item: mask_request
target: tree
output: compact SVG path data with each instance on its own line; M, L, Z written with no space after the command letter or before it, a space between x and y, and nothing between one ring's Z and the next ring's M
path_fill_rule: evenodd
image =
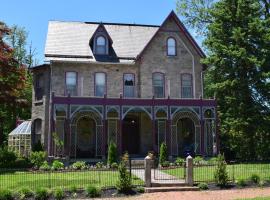
M164 163L165 162L168 160L167 150L167 146L164 141L160 146L160 151L159 160L159 164L162 166Z
M270 48L269 44L270 40L270 28L269 9L266 8L268 1L246 0L222 0L211 2L210 6L206 6L203 1L196 1L200 3L199 6L195 5L193 0L190 8L185 11L179 6L179 12L192 12L190 19L187 18L189 24L198 29L205 24L204 38L204 42L208 55L202 62L209 66L206 75L206 94L210 96L216 96L218 103L218 111L221 122L221 147L226 156L231 158L236 157L248 159L253 158L269 158L270 130L270 123L269 119L270 111ZM199 16L210 16L208 22ZM185 4L190 1L178 0L179 4ZM197 8L197 13L191 8ZM205 14L198 15L201 12Z
M229 178L228 173L226 167L227 165L223 155L218 155L217 162L217 167L214 173L214 176L216 184L222 188L227 186L229 181Z

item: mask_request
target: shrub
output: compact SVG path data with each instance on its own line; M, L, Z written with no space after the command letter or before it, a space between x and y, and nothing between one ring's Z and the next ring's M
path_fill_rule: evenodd
M208 162L210 164L216 164L218 159L216 158L218 157L213 157L209 159Z
M111 141L109 146L108 155L107 163L110 167L112 163L116 163L117 161L117 148L115 143Z
M163 167L169 167L170 166L170 162L169 161L165 161L160 165Z
M258 184L260 181L260 176L257 174L252 174L250 178L250 179L253 183Z
M266 184L266 182L262 180L260 182L259 180L258 186L261 187L265 186Z
M36 152L32 152L30 156L30 160L32 164L33 164L35 168L39 169L40 167L44 162L46 158L46 152L42 151L38 151Z
M245 179L238 179L240 180L236 180L236 184L241 187L243 187L247 186L247 183Z
M196 156L193 160L194 165L198 165L202 164L203 160L204 161L203 157L199 156Z
M73 162L72 167L73 169L78 170L86 169L87 167L86 163L83 161L78 161L74 163Z
M129 156L128 152L125 152L122 157L122 161L126 162L127 164L129 161Z
M47 161L44 161L40 167L40 169L45 171L49 171L51 168Z
M228 184L229 179L228 177L228 173L226 167L226 163L223 155L219 155L217 161L217 168L215 172L214 171L214 176L216 184L222 188L222 187L226 187Z
M17 158L14 164L14 167L19 168L27 168L32 167L32 165L30 161L29 160L29 159L21 157L19 158Z
M64 197L64 190L62 188L58 188L54 190L53 195L56 200L62 200Z
M35 199L38 200L45 200L49 198L49 193L48 189L44 188L37 188L35 192Z
M207 184L205 183L199 183L198 186L200 190L205 190L209 189Z
M114 169L117 169L118 168L118 164L115 162L113 163L112 163L110 167Z
M176 161L175 159L175 164L179 166L183 166L185 162L185 160L183 158L177 157Z
M96 168L102 168L104 166L103 162L100 162L96 163Z
M140 193L144 193L145 191L144 187L139 186L138 188L137 186L137 192Z
M125 164L122 160L122 162L120 162L118 169L119 174L119 178L116 185L118 192L123 193L128 193L130 192L132 188L131 181L131 177L129 173L126 168Z
M0 189L0 200L12 200L13 198L12 192L10 190L6 189Z
M52 169L55 170L59 170L64 169L64 165L63 162L56 160L54 160L52 164Z
M101 196L100 195L100 189L97 188L97 187L89 185L89 187L88 185L85 189L86 193L86 196L92 198Z
M34 195L33 191L28 188L22 188L18 191L19 199L24 200L22 199L27 199L33 196Z
M163 142L160 147L159 162L160 165L162 166L164 162L168 160L167 157L168 159L167 152L167 145Z
M68 191L72 193L76 193L78 189L76 185L71 185L68 189Z
M8 149L8 147L3 147L1 148L0 149L0 167L4 168L9 167L13 167L17 158L16 153Z
M38 142L33 145L33 149L32 150L33 152L44 151L44 149L42 144L40 140L38 140Z

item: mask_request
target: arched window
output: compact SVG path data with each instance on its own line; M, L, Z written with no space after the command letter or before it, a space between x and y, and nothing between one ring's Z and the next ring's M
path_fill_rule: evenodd
M107 53L107 45L106 38L103 36L100 36L96 37L96 44L95 53L101 55L103 55Z
M160 73L153 73L153 92L155 97L158 98L164 98L165 94L164 83L164 74Z
M176 56L176 40L174 38L170 37L169 39L168 37L167 44L167 55L170 56Z

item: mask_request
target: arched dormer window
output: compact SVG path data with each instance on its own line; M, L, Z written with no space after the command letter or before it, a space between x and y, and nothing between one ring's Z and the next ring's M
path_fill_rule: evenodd
M173 38L171 37L167 39L167 55L170 56L176 56L176 40Z
M108 50L107 44L108 46L107 40L104 36L100 35L96 37L95 42L95 54L99 55L103 55L107 54L107 48Z

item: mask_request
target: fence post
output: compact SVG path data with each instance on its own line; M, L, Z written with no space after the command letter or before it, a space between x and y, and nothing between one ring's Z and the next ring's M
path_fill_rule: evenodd
M186 159L186 182L189 186L193 186L194 181L193 180L193 158L189 155Z
M145 183L146 187L151 187L151 174L152 160L150 156L146 156L145 159Z

